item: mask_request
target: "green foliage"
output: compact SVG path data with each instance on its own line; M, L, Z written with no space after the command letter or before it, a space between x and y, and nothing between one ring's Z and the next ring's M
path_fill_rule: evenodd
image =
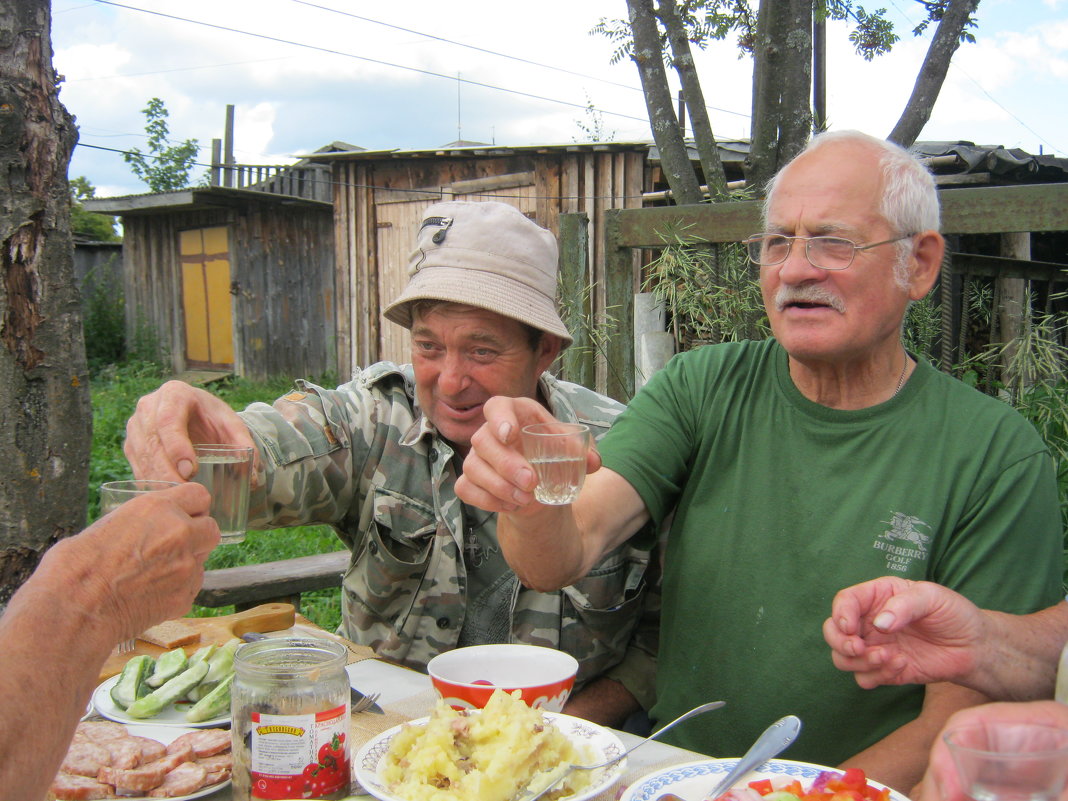
M95 188L83 175L70 180L71 202L71 225L72 233L93 241L102 242L116 242L122 240L115 228L115 216L90 212L85 209L81 201L95 197Z
M588 95L585 111L586 119L575 120L577 125L583 135L582 140L574 139L574 141L591 142L609 141L615 137L615 131L606 131L602 112L595 107Z
M153 97L142 111L145 116L149 155L144 154L139 148L132 148L124 155L124 159L130 166L135 175L146 183L152 192L172 191L187 187L190 183L189 174L195 163L200 148L196 139L189 139L174 145L170 144L167 120L169 114L162 100Z
M158 387L170 377L158 363L129 361L122 364L109 365L92 378L93 440L90 466L89 521L99 516L98 487L104 481L132 478L132 473L122 451L126 422L133 413L138 399ZM207 563L208 569L266 562L339 550L344 547L330 526L302 526L266 532L250 531L244 544L219 546L210 556ZM292 387L292 381L280 378L262 383L235 379L206 387L235 408L242 408L255 400L272 400ZM302 614L327 630L335 630L340 622L340 591L334 588L305 594L302 598ZM234 607L209 608L194 607L194 616L211 616L233 613ZM336 384L331 376L321 376L315 382L328 386Z
M91 373L95 373L106 365L122 361L126 356L125 309L123 289L111 262L118 257L113 256L109 262L90 271L83 284L83 328L88 366Z
M923 356L930 360L934 346L939 341L941 334L941 319L940 306L936 303L933 290L928 295L910 305L906 313L903 332L903 341L906 348L909 352Z
M681 350L687 349L695 343L734 341L765 338L770 333L759 286L752 273L743 247L737 244L714 246L695 246L677 233L656 259L647 266L643 289L652 292L665 303L675 337Z
M884 17L887 9L880 9L869 15L862 7L858 6L855 13L857 27L849 33L849 40L854 45L855 51L867 61L871 61L877 55L881 55L890 51L899 38L894 32L893 24Z

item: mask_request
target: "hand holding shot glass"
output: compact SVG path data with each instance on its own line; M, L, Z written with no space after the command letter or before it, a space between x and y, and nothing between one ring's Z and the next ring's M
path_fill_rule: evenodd
M521 432L524 455L537 474L538 483L534 490L535 499L544 505L564 505L572 503L578 496L586 475L586 456L591 444L590 429L585 424L554 422L526 425Z
M1037 723L999 721L966 725L946 731L944 738L957 769L961 789L965 796L976 801L1056 801L1068 784L1068 730Z
M191 480L204 486L212 496L210 514L219 526L222 544L232 544L244 542L246 531L253 449L245 446L217 444L193 444L197 462L197 471Z
M152 480L120 480L116 481L105 482L100 485L100 511L102 515L110 513L123 503L145 493L167 489L179 485L175 481Z

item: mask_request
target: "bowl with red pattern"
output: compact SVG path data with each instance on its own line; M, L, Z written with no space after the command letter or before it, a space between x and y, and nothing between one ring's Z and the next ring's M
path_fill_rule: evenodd
M555 713L561 712L573 687L578 665L574 657L562 651L545 647L521 644L493 644L459 648L439 654L428 662L428 673L439 696L453 707L459 709L483 708L495 690L520 691L522 700L532 707Z

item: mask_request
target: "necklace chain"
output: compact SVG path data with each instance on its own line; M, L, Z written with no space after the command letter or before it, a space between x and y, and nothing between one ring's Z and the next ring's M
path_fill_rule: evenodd
M894 392L891 397L895 397L900 391L903 386L909 361L909 357L907 352L903 347L904 363Z

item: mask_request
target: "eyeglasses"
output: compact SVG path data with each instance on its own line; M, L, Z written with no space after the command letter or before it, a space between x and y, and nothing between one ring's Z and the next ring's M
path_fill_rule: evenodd
M912 233L865 245L858 245L849 239L832 236L819 236L807 237L770 233L754 234L744 241L749 259L758 266L774 266L784 263L789 256L794 242L798 240L805 242L805 254L810 264L820 269L833 271L844 270L851 265L857 252L906 239L916 235Z

